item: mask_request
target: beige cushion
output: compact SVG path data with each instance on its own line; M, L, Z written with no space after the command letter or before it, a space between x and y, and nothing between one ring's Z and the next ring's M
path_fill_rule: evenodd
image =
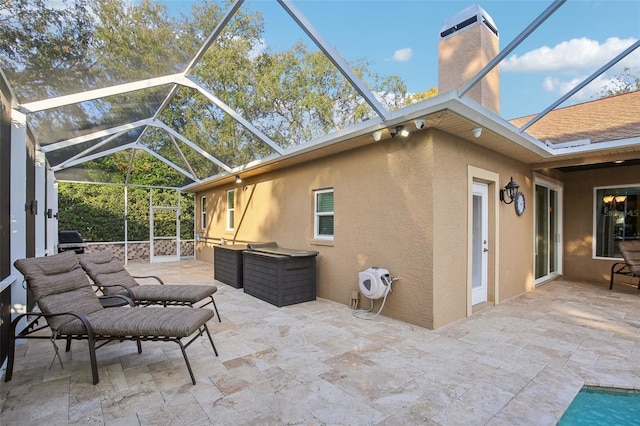
M104 286L104 293L108 295L119 294L130 295L118 285L124 285L128 287L136 301L157 303L166 302L174 302L194 304L216 293L217 289L216 285L170 285L158 284L140 285L135 279L124 267L119 259L109 249L98 253L84 254L78 256L81 265L97 286Z
M86 275L78 262L77 255L72 251L68 251L50 256L15 260L14 265L24 276L42 313L63 313L72 311L80 314L87 315L102 310L103 308ZM57 330L60 326L74 318L66 316L48 318L48 323L52 329Z
M97 286L104 286L104 294L108 295L119 294L128 294L120 285L123 285L129 288L139 286L139 284L129 273L124 267L121 261L109 250L105 250L100 252L88 254L83 254L78 256L81 265Z
M629 240L618 242L618 247L623 257L628 268L632 273L634 275L640 275L640 240Z
M124 337L132 336L185 337L189 336L195 332L210 319L214 316L214 311L203 308L173 307L168 308L150 307L117 307L105 309L86 316L95 334L103 336ZM79 320L74 320L63 325L59 331L64 334L86 334L85 328Z

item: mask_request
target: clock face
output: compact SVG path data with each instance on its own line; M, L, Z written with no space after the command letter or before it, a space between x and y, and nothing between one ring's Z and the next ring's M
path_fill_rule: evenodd
M519 192L518 192L516 196L514 204L515 204L515 210L517 215L520 216L524 213L525 209L525 198L523 193Z

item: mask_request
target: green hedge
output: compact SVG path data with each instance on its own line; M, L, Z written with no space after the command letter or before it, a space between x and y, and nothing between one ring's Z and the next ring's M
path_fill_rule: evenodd
M125 240L124 186L71 183L61 182L58 187L59 230L78 230L86 241L101 242L121 241ZM131 187L128 190L128 241L149 241L149 188ZM194 239L194 197L190 194L181 194L180 225L181 239ZM175 221L171 213L158 210L155 216L154 224L155 230L154 235L161 236L175 235ZM153 188L154 206L177 206L177 191Z

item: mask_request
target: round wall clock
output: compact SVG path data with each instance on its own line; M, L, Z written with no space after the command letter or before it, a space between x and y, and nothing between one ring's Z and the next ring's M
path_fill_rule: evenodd
M525 198L523 193L519 191L516 195L514 202L515 206L515 211L518 216L520 216L524 213L525 209Z

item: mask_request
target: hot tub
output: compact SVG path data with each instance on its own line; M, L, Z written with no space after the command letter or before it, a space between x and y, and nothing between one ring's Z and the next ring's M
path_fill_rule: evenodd
M243 280L244 292L279 307L315 300L316 296L316 258L318 252L279 247L276 243L267 243L265 244L249 244L247 250L243 251Z

